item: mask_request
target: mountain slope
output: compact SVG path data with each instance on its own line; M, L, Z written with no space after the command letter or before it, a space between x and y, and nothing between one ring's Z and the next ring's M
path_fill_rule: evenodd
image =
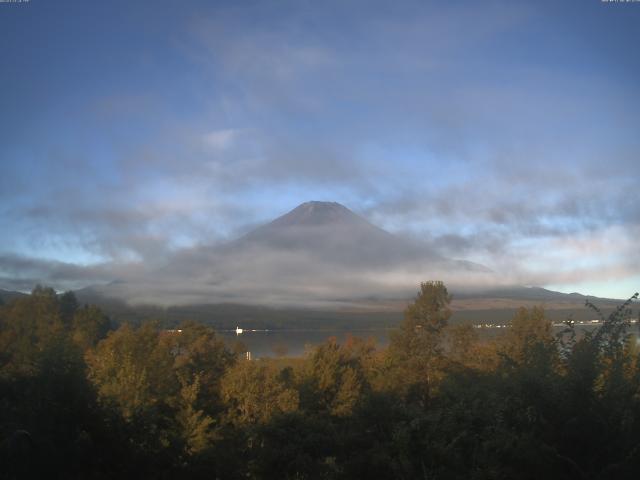
M420 242L392 234L374 225L337 202L305 202L289 212L233 241L221 246L202 246L177 252L160 267L145 266L120 281L94 288L93 292L136 303L171 305L225 303L308 306L345 305L376 299L407 298L421 281L436 278L451 282L459 275L466 279L490 274L488 269L475 263L444 258Z
M445 260L424 246L400 237L395 236L372 224L338 203L311 201L300 205L288 213L263 226L259 227L225 247L225 253L237 253L249 250L261 250L269 253L284 252L297 255L304 255L324 263L346 265L359 268L366 267L389 266L418 257L440 262Z

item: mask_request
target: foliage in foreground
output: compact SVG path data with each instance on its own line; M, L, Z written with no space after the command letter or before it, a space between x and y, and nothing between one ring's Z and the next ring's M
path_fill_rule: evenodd
M632 300L625 303L592 332L578 332L569 320L565 331L556 335L542 308L519 309L505 333L492 340L481 340L471 326L448 326L450 296L442 282L426 282L421 288L387 349L377 349L373 342L349 337L341 344L331 338L301 359L247 361L226 347L210 327L185 322L180 333L160 330L154 323L110 329L110 322L97 307L79 307L72 294L56 295L53 290L37 287L30 296L0 306L0 472L0 478L55 478L392 479L435 478L442 479L633 478L640 467L640 352L630 325Z

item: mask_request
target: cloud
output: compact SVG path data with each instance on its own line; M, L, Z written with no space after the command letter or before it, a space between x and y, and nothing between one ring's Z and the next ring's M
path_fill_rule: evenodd
M409 235L442 255L482 262L511 281L542 284L631 275L635 266L625 267L640 222L637 163L640 144L635 131L640 104L636 93L637 61L619 52L618 35L637 37L635 31L613 26L594 7L559 9L513 1L467 5L408 2L390 9L384 2L286 2L282 4L215 5L203 10L186 10L175 19L154 15L163 50L131 49L140 70L114 68L115 81L86 83L86 95L47 85L47 108L33 110L28 142L2 141L3 174L0 178L0 223L3 228L2 263L20 281L56 281L66 285L107 281L122 274L127 279L172 265L185 274L177 282L151 282L166 295L189 279L188 249L218 245L310 198L338 200L390 231ZM218 269L194 288L195 297L206 296L208 282L231 276L234 266L217 260ZM322 292L321 282L308 285L296 276L296 282L283 282L295 291ZM339 273L364 287L372 285L366 274ZM396 271L380 277L388 287L394 278L418 278ZM249 275L235 286L258 292ZM18 268L17 259L41 258ZM264 277L277 267L265 260ZM239 265L258 263L258 258L245 258ZM309 259L299 262L315 272ZM328 280L320 266L319 279ZM586 26L598 28L597 37Z
M466 288L475 280L476 285L486 282L487 272L467 272L464 282L460 281L460 273L452 274L445 265L416 259L413 263L400 263L383 268L377 265L356 265L351 261L343 263L320 261L315 255L300 251L286 251L273 248L256 248L226 256L220 253L184 252L173 259L167 268L156 270L136 280L115 283L95 288L105 295L124 299L133 304L147 303L165 305L220 303L235 303L280 306L330 307L354 305L375 298L381 300L404 299L411 295L425 276L446 280L450 286Z
M126 266L119 266L115 264L101 264L89 266L84 266L62 262L4 254L0 256L0 286L6 289L22 291L29 291L37 284L52 285L59 289L75 289L96 283L105 283L111 281L121 273L129 276L127 270L133 270L132 265Z
M231 146L237 136L238 131L234 129L223 129L221 130L215 130L207 133L203 135L202 139L205 146L215 151L219 150L223 150Z

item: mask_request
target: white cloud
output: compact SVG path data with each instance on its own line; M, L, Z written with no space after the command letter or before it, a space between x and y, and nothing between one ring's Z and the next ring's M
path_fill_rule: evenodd
M225 150L231 147L234 143L239 133L239 129L219 129L221 130L216 130L206 133L202 136L202 140L206 148L216 151Z

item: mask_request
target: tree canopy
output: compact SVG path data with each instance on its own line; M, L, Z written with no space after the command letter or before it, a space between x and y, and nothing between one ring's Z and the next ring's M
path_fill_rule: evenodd
M602 318L601 326L582 331L569 320L564 329L555 329L540 306L517 310L509 327L496 336L484 337L471 325L449 325L451 296L442 282L424 282L386 348L379 348L370 340L348 337L341 342L333 337L312 348L304 357L248 360L222 341L212 328L189 321L169 331L156 322L117 326L95 306L79 305L73 294L60 295L45 286L0 306L0 443L1 479L56 478L391 479L435 478L452 479L583 479L636 478L640 466L640 350L632 321L636 295L607 318L591 305Z

